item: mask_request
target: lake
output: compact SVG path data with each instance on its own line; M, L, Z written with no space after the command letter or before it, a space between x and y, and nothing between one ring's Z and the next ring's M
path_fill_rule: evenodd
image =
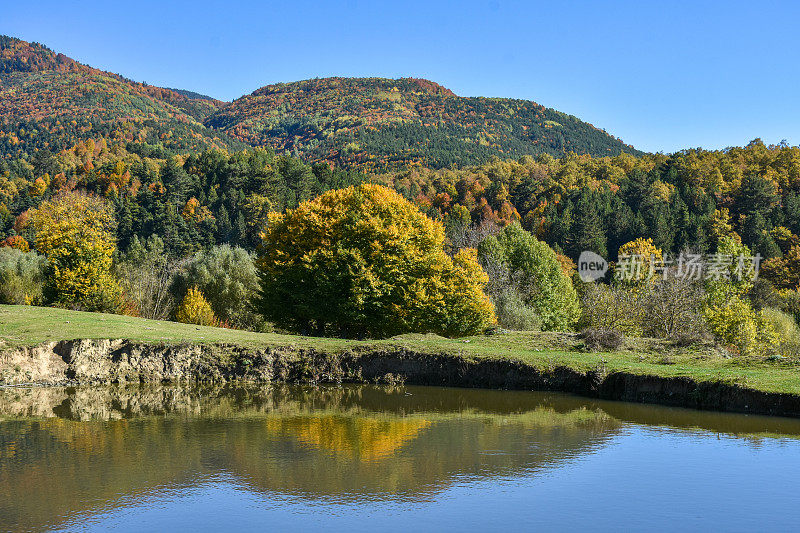
M0 530L4 531L289 530L485 530L489 529L635 531L674 529L716 531L797 530L800 518L800 420L702 412L618 402L603 402L562 394L420 387L306 386L236 387L106 386L102 387L0 389Z

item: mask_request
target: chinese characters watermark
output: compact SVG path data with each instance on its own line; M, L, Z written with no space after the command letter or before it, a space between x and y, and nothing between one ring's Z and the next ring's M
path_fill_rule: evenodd
M677 257L669 255L661 257L655 255L621 254L614 266L614 279L621 281L636 281L655 278L667 279L671 275L678 279L697 280L725 280L736 281L749 280L753 281L757 279L762 258L760 254L753 256L742 255L736 256L725 254L707 254L681 253ZM578 272L581 279L586 282L595 281L603 277L610 266L605 260L594 252L582 252L578 262Z

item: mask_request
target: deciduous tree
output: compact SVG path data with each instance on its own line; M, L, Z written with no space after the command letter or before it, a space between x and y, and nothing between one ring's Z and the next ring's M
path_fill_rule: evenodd
M43 203L29 215L35 232L35 248L47 257L47 272L44 297L49 301L62 305L81 309L113 311L120 306L120 289L111 271L113 255L116 247L114 233L114 216L108 203L104 199L76 192L67 192Z
M485 239L479 246L480 258L485 265L494 264L504 265L504 269L509 275L508 282L497 285L493 295L500 300L508 300L502 293L512 290L518 292L523 302L534 310L540 321L542 330L569 330L581 315L577 295L570 279L564 272L556 254L547 244L538 240L518 224L513 224L508 226L495 236Z
M488 279L476 261L474 251L463 250L451 258L444 251L444 231L442 225L423 215L415 206L393 191L379 185L365 184L328 192L282 215L272 214L263 234L262 254L257 263L261 273L261 294L258 307L267 318L286 328L299 331L348 336L388 336L405 332L431 332L451 336L475 333L494 322L493 306L483 291Z
M201 292L196 287L192 287L187 291L186 295L176 310L175 317L176 321L184 323L201 325L206 326L214 326L218 325L218 321L210 305Z

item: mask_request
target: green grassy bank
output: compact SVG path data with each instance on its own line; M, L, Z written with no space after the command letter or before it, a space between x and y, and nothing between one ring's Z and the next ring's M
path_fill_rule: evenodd
M665 378L686 377L698 383L723 383L762 392L800 395L800 361L771 359L766 357L727 358L711 345L679 347L666 342L649 339L628 339L621 350L609 353L585 352L581 338L573 334L521 332L453 339L427 335L406 335L386 340L360 341L248 332L105 314L70 311L52 308L0 305L0 351L55 341L79 339L124 339L144 343L232 344L249 348L291 346L331 353L340 353L347 350L366 351L372 349L402 348L412 352L454 355L472 361L497 359L517 361L543 370L564 367L583 373L601 369L605 375L620 372L633 375Z

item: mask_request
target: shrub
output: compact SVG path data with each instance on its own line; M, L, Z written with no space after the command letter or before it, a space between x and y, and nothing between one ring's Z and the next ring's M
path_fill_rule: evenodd
M0 243L0 247L7 247L14 248L23 252L28 252L30 249L29 244L25 238L16 234L11 236L7 237Z
M584 341L587 350L592 351L611 351L619 349L624 343L625 338L622 333L614 329L604 329L586 328L581 333L581 337Z
M35 252L23 252L18 249L3 246L0 250L0 303L9 304L40 304L42 300L43 281L46 262L45 258Z
M646 309L644 304L647 290L640 286L611 286L600 283L590 283L585 289L582 300L583 308L582 324L586 327L601 330L616 330L630 336L640 336L643 331Z
M689 279L669 276L665 279L656 279L646 290L645 295L641 300L644 306L644 315L643 332L649 336L679 340L683 343L692 343L706 336L706 329L705 322L702 312L705 295L701 283Z
M263 233L262 254L257 263L261 273L261 295L258 301L259 310L269 319L290 330L357 337L394 335L406 332L437 333L448 337L480 332L496 321L492 304L483 291L488 279L478 263L474 250L465 249L450 257L444 252L444 226L427 217L396 192L377 185L361 185L328 192L281 215L273 214Z
M201 292L197 288L193 287L188 290L186 295L177 309L175 315L176 321L184 323L208 326L215 326L219 324L210 305Z
M512 288L510 288L494 297L495 307L498 323L505 328L520 331L532 331L539 330L541 326L540 319L535 309L527 305L517 291Z
M737 297L733 297L727 302L708 305L704 312L709 328L717 340L727 345L735 347L743 355L750 354L755 347L758 336L758 327L756 314L748 303Z
M782 290L777 292L778 298L778 307L793 316L796 322L800 323L800 291L796 290Z
M259 292L259 278L253 257L245 249L224 244L198 253L188 261L176 275L172 291L178 298L193 286L198 288L206 298L218 318L236 328L260 330L264 329L264 319L254 310L253 301Z
M128 250L122 255L116 265L115 271L121 287L127 299L133 303L140 317L152 319L165 319L173 313L175 300L169 290L179 266L178 262L171 261L165 252L163 241L158 236L152 235L142 244L135 235Z
M764 278L758 278L748 292L747 296L750 301L753 308L757 311L769 307L774 307L776 308L780 306L780 296L778 292L770 281Z
M774 339L772 343L781 354L795 356L800 354L800 328L792 316L777 309L771 308L766 308L761 311L760 320L765 329L772 332Z

